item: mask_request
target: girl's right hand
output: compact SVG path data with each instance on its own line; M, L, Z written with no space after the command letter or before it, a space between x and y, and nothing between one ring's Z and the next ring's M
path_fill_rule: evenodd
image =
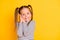
M20 22L23 22L24 24L25 21L20 14Z

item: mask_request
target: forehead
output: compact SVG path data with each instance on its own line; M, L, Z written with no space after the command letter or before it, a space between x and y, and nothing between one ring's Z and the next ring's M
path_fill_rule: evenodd
M29 8L24 8L19 12L23 13L30 12Z

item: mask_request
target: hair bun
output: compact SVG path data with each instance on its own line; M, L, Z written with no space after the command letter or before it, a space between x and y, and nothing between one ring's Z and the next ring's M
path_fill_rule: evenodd
M19 13L19 8L17 6L16 11L16 13Z
M31 5L27 5L30 7L31 7Z
M28 5L28 7L31 11L32 10L32 6L30 5Z

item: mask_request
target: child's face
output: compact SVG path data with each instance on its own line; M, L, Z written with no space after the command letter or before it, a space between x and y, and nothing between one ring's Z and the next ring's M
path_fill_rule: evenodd
M21 15L21 16L25 22L29 22L31 19L31 13L29 9L28 8L24 8L20 11Z

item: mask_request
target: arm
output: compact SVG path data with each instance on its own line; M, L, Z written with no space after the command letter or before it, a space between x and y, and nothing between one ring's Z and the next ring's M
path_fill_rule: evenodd
M34 33L35 25L35 21L32 21L29 25L28 29L27 38L32 39L34 38Z
M17 24L17 33L18 37L22 37L23 36L22 33L22 22L18 23Z
M19 26L17 22L17 27L18 25L17 34L19 39L20 37L20 40L28 40L30 39L26 39L28 38L24 36L22 32L22 28L23 26L21 22L20 21ZM24 26L28 26L25 24L24 22Z
M25 28L24 33L25 34L24 37L21 38L25 39L29 39L27 40L32 39L33 39L34 35L35 24L34 20L33 22L32 20L28 26L25 24ZM27 26L27 30L26 28Z

